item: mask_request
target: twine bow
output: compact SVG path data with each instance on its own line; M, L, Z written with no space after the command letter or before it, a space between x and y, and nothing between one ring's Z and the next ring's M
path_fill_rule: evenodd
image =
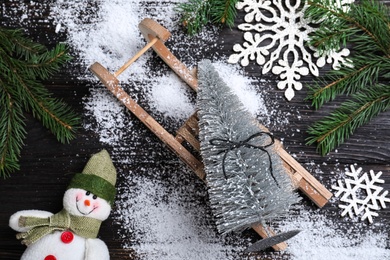
M224 153L222 163L222 170L224 175L227 180L227 176L225 166L225 161L229 152L239 148L243 147L260 150L266 153L268 157L269 161L269 167L270 173L276 184L279 186L279 185L273 173L273 170L271 157L269 153L266 149L267 148L274 144L275 140L272 134L268 132L259 132L250 136L246 139L242 141L234 141L226 139L220 138L216 138L209 140L210 144L216 146L224 148L223 151ZM269 144L263 145L254 145L250 143L251 140L262 135L266 135L270 137L271 141Z

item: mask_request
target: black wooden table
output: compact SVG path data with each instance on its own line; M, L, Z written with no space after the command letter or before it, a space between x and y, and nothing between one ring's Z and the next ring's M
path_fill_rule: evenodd
M25 248L15 237L15 232L7 226L10 215L19 210L38 209L56 212L62 209L62 196L73 174L81 171L91 154L95 153L104 148L110 152L119 151L114 147L99 142L99 134L83 127L78 128L76 139L69 144L59 144L52 135L35 120L31 115L27 114L26 123L27 134L20 161L21 169L9 178L0 181L0 259L19 259ZM271 84L264 90L268 101L276 106L281 113L291 113L288 126L278 127L277 118L268 126L277 137L282 138L285 149L296 156L297 161L304 165L321 165L321 173L309 168L310 172L316 177L330 190L335 181L334 171L356 163L367 171L371 169L377 172L382 171L385 182L382 187L386 190L390 190L390 111L383 113L368 124L357 130L355 134L335 151L321 158L314 147L305 145L306 131L309 125L320 117L328 114L334 106L340 104L345 98L339 99L318 111L314 111L308 102L304 100L308 90L297 91L294 99L290 103L285 100L282 93L275 86L278 78L271 74L261 75L259 66L253 65L245 68L247 75L268 80ZM134 127L141 130L145 141L140 144L133 144L131 165L118 161L118 152L111 155L121 175L129 168L148 167L155 170L170 163L181 165L173 154L133 116L123 109L123 113L127 113L129 119L134 121ZM80 68L76 62L70 62L56 75L43 84L56 96L64 100L80 114L85 124L94 120L86 115L82 100L90 95L90 88L103 88L97 83L92 83L86 80L79 80ZM112 216L104 222L98 235L108 245L112 259L137 259L137 255L130 249L123 249L122 239L118 232L121 224ZM60 40L66 40L66 34L56 34L52 25L45 24L45 20L35 21L35 17L25 28L27 33L36 40L50 47ZM242 34L237 28L223 29L217 41L217 46L207 51L212 52L217 50L227 56L232 53L232 46ZM335 222L343 222L348 229L348 220L340 217L340 209L336 208L339 202L335 201L326 205L321 211ZM390 207L379 211L375 222L390 226ZM0 19L3 26L18 27L18 22L3 15ZM206 188L193 176L189 176L186 181L195 183L196 188L204 192ZM272 250L257 254L259 260L273 255ZM304 196L302 204L310 208L317 208ZM256 239L256 235L247 231L242 237ZM4 2L0 7L7 8L14 1ZM274 255L272 259L285 259L289 256ZM185 55L192 55L190 50L188 54L178 54L179 58L185 59ZM163 66L158 57L154 57L156 64ZM124 176L119 175L118 183L124 180ZM157 113L156 119L164 121ZM312 80L309 76L304 83ZM241 13L237 19L242 19ZM7 10L1 9L2 14ZM388 229L383 231L390 233Z

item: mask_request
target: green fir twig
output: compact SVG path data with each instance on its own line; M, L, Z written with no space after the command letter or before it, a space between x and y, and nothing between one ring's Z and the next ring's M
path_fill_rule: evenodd
M193 35L197 33L209 22L210 12L210 0L189 0L188 2L179 4L177 7L178 12L182 14L181 20L180 20L186 29L189 35Z
M230 27L234 26L234 22L237 12L235 6L238 0L188 0L188 2L180 3L177 7L177 11L182 14L181 21L186 29L189 35L193 35L201 31L204 26L209 23L220 24L225 24Z
M314 46L322 54L326 54L330 51L337 50L350 44L353 53L347 58L351 61L339 69L333 71L310 86L307 98L312 104L315 109L320 109L324 104L333 100L340 95L347 95L351 97L329 116L313 124L308 131L309 137L306 144L316 144L320 153L324 155L336 148L352 135L357 128L368 122L374 117L388 109L389 105L389 90L390 86L379 84L379 79L386 76L390 70L390 9L377 1L369 0L363 0L347 6L335 6L334 0L311 0L305 14L309 18L316 21L321 21L320 26L311 36L310 45Z
M238 1L239 0L215 0L211 1L211 4L212 8L211 12L212 18L212 22L216 23L225 24L229 27L231 27L234 25L234 21L237 13L236 7L235 6Z
M311 136L306 141L310 145L315 143L323 156L340 145L354 133L357 128L369 122L372 118L385 111L390 107L390 86L379 84L378 85L372 86L365 91L359 92L351 96L351 100L345 102L337 109L328 116L317 122L309 128L308 132Z
M34 117L41 121L43 125L51 131L62 144L68 142L74 137L75 129L79 119L65 103L53 97L43 85L40 81L48 79L50 76L59 71L61 65L71 59L64 44L57 44L55 48L51 50L47 50L45 46L34 42L29 39L19 30L0 28L0 176L7 177L13 172L19 169L19 161L21 150L26 134L23 112L31 112Z

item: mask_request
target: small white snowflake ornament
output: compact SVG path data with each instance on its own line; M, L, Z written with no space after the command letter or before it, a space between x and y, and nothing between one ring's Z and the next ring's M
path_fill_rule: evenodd
M347 61L346 57L349 53L349 49L335 50L320 57L314 47L308 46L309 34L314 31L313 25L320 23L322 21L311 21L304 17L304 13L308 6L306 0L242 0L237 2L236 8L240 10L243 9L246 13L244 18L245 23L238 25L239 29L245 32L244 37L245 42L241 44L234 44L233 49L236 53L232 54L227 61L230 63L239 63L243 66L248 66L251 60L255 60L257 64L263 65L262 72L264 75L270 71L275 74L280 76L281 81L276 85L280 89L285 90L285 96L290 102L296 93L294 92L302 89L301 76L305 76L310 73L315 76L319 76L319 67L323 67L327 63L333 63L333 68L336 69L343 63ZM345 6L346 9L348 4L354 2L354 0L335 0L335 7Z
M376 185L377 184L383 184L384 180L380 178L382 171L375 174L373 170L370 170L370 177L366 171L361 176L362 168L355 169L353 165L350 166L351 171L349 172L346 168L346 175L352 178L348 179L345 179L345 185L340 179L338 182L338 186L334 185L331 187L337 191L335 197L341 197L339 200L346 203L338 206L343 209L341 216L348 214L351 218L355 215L357 216L363 214L361 220L367 219L371 224L373 221L373 217L379 216L376 211L386 207L386 202L390 202L390 198L387 198L388 191L382 192L383 188Z

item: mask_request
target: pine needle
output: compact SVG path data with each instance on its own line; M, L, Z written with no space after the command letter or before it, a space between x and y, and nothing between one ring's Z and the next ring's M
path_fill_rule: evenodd
M187 31L189 35L193 35L197 33L209 22L210 12L210 0L189 0L188 2L179 4L176 9L178 12L182 13L182 17L180 21L182 22Z
M341 106L328 116L317 122L309 128L308 133L312 136L307 139L307 144L316 144L321 155L325 155L341 144L354 133L357 128L365 124L380 113L386 111L390 106L390 86L387 85L378 84L351 96L351 100L344 102Z
M0 176L7 177L13 172L19 170L19 159L21 150L26 134L23 112L31 112L34 117L41 121L43 125L51 131L61 143L69 142L74 136L76 126L79 120L70 107L60 100L54 98L42 84L40 80L48 79L50 76L59 71L61 65L71 59L64 44L58 44L53 50L47 50L45 46L33 42L22 34L20 30L5 29L0 27Z
M314 108L319 109L327 102L334 100L338 95L347 95L351 98L332 113L309 128L308 132L310 136L307 140L307 144L315 144L323 156L341 144L353 134L357 128L368 122L374 117L387 110L389 106L389 86L380 84L380 77L386 78L390 70L390 9L378 1L368 0L363 0L347 6L336 6L334 0L311 0L305 14L309 18L317 21L321 21L320 26L311 36L310 44L318 49L320 53L325 54L330 51L337 50L348 45L352 50L349 66L344 65L338 70L332 71L309 87L308 95L306 99L311 101Z
M235 6L238 0L188 0L188 2L178 4L176 10L182 14L181 21L186 29L189 35L193 35L200 32L205 25L209 23L221 24L225 24L230 27L234 26L234 22L237 12Z
M19 170L18 158L20 153L22 144L24 139L26 135L24 120L22 109L16 100L13 100L10 93L4 88L0 88L0 176L8 177L10 173Z
M235 6L238 1L239 0L215 0L211 1L212 10L209 11L212 13L212 20L214 23L218 23L225 24L230 27L234 26L234 21L237 12Z

